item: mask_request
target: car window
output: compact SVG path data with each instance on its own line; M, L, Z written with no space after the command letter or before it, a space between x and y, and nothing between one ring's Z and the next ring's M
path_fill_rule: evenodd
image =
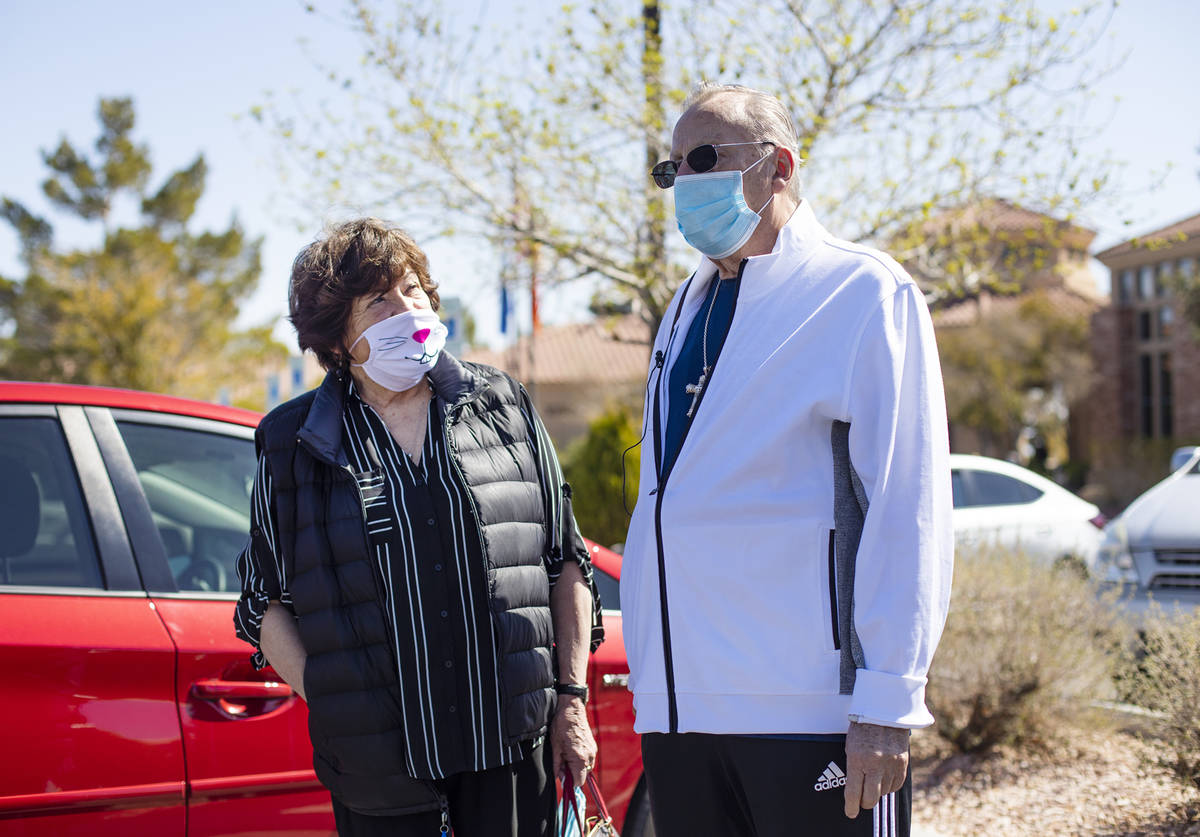
M1043 495L1043 491L1014 478L988 471L976 470L972 472L973 491L971 505L1013 505L1033 502Z
M968 499L967 488L964 477L960 470L954 469L952 472L952 504L954 508L959 508L971 505Z
M248 537L250 498L256 462L252 440L174 427L119 421L118 425L148 501L175 581L180 591L236 592L239 588L235 567L236 559Z
M593 566L594 579L601 599L601 604L605 610L620 611L619 584L618 580L598 567Z
M0 417L0 533L0 585L103 588L98 558L77 475L59 423L53 418Z

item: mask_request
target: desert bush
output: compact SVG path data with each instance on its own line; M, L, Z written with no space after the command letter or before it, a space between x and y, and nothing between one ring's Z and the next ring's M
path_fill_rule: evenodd
M1120 624L1116 609L1091 581L1068 569L1045 566L1022 554L995 547L957 555L949 618L931 669L927 697L939 733L961 752L982 753L1002 744L1033 747L1055 743L1066 720L1075 723L1088 714L1091 701L1111 695L1111 675L1120 649Z
M1170 769L1184 786L1200 790L1200 608L1187 614L1167 613L1155 605L1151 610L1132 649L1129 664L1124 667L1129 701L1152 712L1141 729L1157 740L1153 751L1158 753L1158 763Z

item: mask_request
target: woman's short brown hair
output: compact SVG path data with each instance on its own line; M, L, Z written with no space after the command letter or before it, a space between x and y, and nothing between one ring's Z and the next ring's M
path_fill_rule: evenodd
M355 300L360 296L385 292L395 286L410 272L416 274L435 311L441 307L436 284L430 278L427 257L410 236L399 228L375 218L361 218L332 226L324 235L302 249L293 263L289 292L290 320L297 331L300 350L311 350L326 371L344 366L347 360L342 343Z

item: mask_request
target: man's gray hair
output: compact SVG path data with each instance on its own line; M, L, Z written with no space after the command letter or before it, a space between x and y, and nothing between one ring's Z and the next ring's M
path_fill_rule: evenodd
M785 106L777 97L756 89L736 84L720 84L703 81L694 88L684 104L684 113L714 98L728 96L733 106L722 109L722 115L730 122L744 128L750 137L774 143L791 151L795 165L788 189L789 195L799 202L801 198L799 168L803 161L800 156L796 131L792 120Z

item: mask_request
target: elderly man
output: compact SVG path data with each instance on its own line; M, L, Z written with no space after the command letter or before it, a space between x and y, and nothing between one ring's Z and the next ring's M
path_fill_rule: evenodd
M799 193L797 141L791 121L778 99L744 87L703 85L692 97L674 130L671 156L651 172L660 188L674 188L677 223L687 242L706 257L674 297L655 342L645 416L654 454L642 456L641 495L627 538L622 581L625 641L656 831L660 835L907 835L912 791L907 775L909 731L933 722L923 702L926 673L944 623L952 568L951 498L944 398L932 326L922 294L898 263L880 252L835 238L820 225Z

